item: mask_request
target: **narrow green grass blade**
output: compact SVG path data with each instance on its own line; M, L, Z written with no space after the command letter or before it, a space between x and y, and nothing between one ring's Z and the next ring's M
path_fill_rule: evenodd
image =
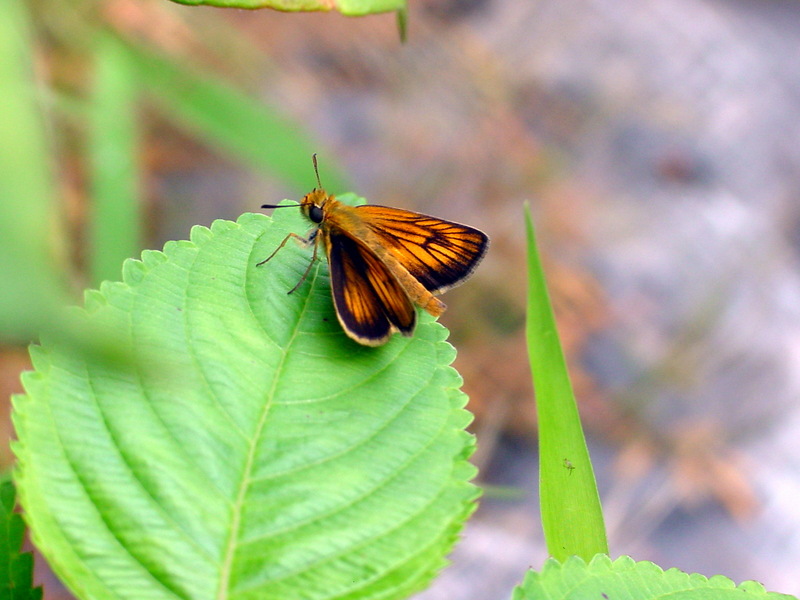
M138 47L127 46L129 60L137 68L145 90L168 112L191 131L254 167L279 177L301 190L309 190L309 167L312 153L322 151L310 138L302 126L279 114L277 110L244 94L219 78ZM327 189L335 192L347 189L345 178L335 170L335 156L320 155L320 162L325 171L323 181Z
M248 9L261 8L271 8L277 10L289 12L326 11L336 10L342 14L350 16L361 16L398 10L406 6L406 0L174 0L179 3L190 5L206 5L230 8L244 8Z
M540 454L540 497L542 521L548 551L555 559L562 560L571 555L577 555L588 561L596 554L608 552L604 523L595 480L554 318L543 272L538 254L529 206L525 205L525 213L527 237L528 271L527 343L536 396Z
M396 19L400 41L404 44L407 40L408 14L406 5L396 11Z
M132 69L125 50L113 36L101 35L96 48L93 100L89 114L91 129L89 150L92 190L92 208L90 222L90 267L92 281L96 284L103 280L119 278L121 265L126 258L131 258L141 251L142 228L139 177L136 101L138 96L136 71Z

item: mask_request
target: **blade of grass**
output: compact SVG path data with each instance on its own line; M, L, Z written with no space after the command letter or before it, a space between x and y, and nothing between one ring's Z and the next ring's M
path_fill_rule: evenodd
M97 43L93 100L89 116L91 127L89 150L92 186L92 212L90 222L90 265L92 281L96 285L105 280L119 279L123 261L141 252L142 228L139 177L136 101L138 96L136 73L129 63L127 52L113 36L101 35Z
M407 41L407 37L408 15L407 6L404 6L396 11L396 18L398 30L399 35L401 43L405 43Z
M527 343L536 396L540 455L540 508L546 544L549 554L561 562L571 555L578 555L588 562L595 554L609 552L598 492L574 396L558 334L541 263L538 255L530 210L526 203L525 210L528 272Z

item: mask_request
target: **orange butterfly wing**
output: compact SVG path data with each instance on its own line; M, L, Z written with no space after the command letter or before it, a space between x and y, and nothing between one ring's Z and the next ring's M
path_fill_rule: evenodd
M324 233L330 271L332 293L338 319L348 335L363 344L376 346L385 343L393 331L398 330L404 335L412 335L416 322L416 311L406 292L383 263L365 246L335 227L329 227Z
M363 205L355 208L364 223L401 264L431 293L440 293L458 284L471 273L483 257L488 248L489 240L483 232L468 226L405 210L376 205Z

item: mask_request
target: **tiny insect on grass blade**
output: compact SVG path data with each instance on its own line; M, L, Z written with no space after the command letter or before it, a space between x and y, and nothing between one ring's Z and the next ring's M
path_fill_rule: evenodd
M375 346L384 344L395 331L407 336L412 335L416 324L416 305L434 316L440 316L447 306L435 296L461 283L472 273L487 251L490 240L483 232L468 226L405 210L375 205L349 206L338 201L321 187L315 154L313 160L319 186L304 197L297 206L315 226L307 238L291 232L259 266L267 262L293 237L314 248L312 260L299 282L288 293L295 291L306 278L321 246L328 260L334 306L339 322L349 337L361 344ZM262 208L282 208L293 205L263 205Z

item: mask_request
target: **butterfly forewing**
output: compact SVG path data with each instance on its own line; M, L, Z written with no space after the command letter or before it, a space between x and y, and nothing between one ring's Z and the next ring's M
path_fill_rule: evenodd
M356 208L365 223L399 262L428 290L433 293L442 292L457 284L471 273L483 257L488 246L488 237L480 231L474 228L409 211L376 205L363 205Z
M325 234L325 243L329 261L332 293L337 314L343 328L360 343L370 345L379 345L385 342L395 329L408 336L413 332L416 320L416 312L406 293L388 269L367 247L335 228L330 228Z

